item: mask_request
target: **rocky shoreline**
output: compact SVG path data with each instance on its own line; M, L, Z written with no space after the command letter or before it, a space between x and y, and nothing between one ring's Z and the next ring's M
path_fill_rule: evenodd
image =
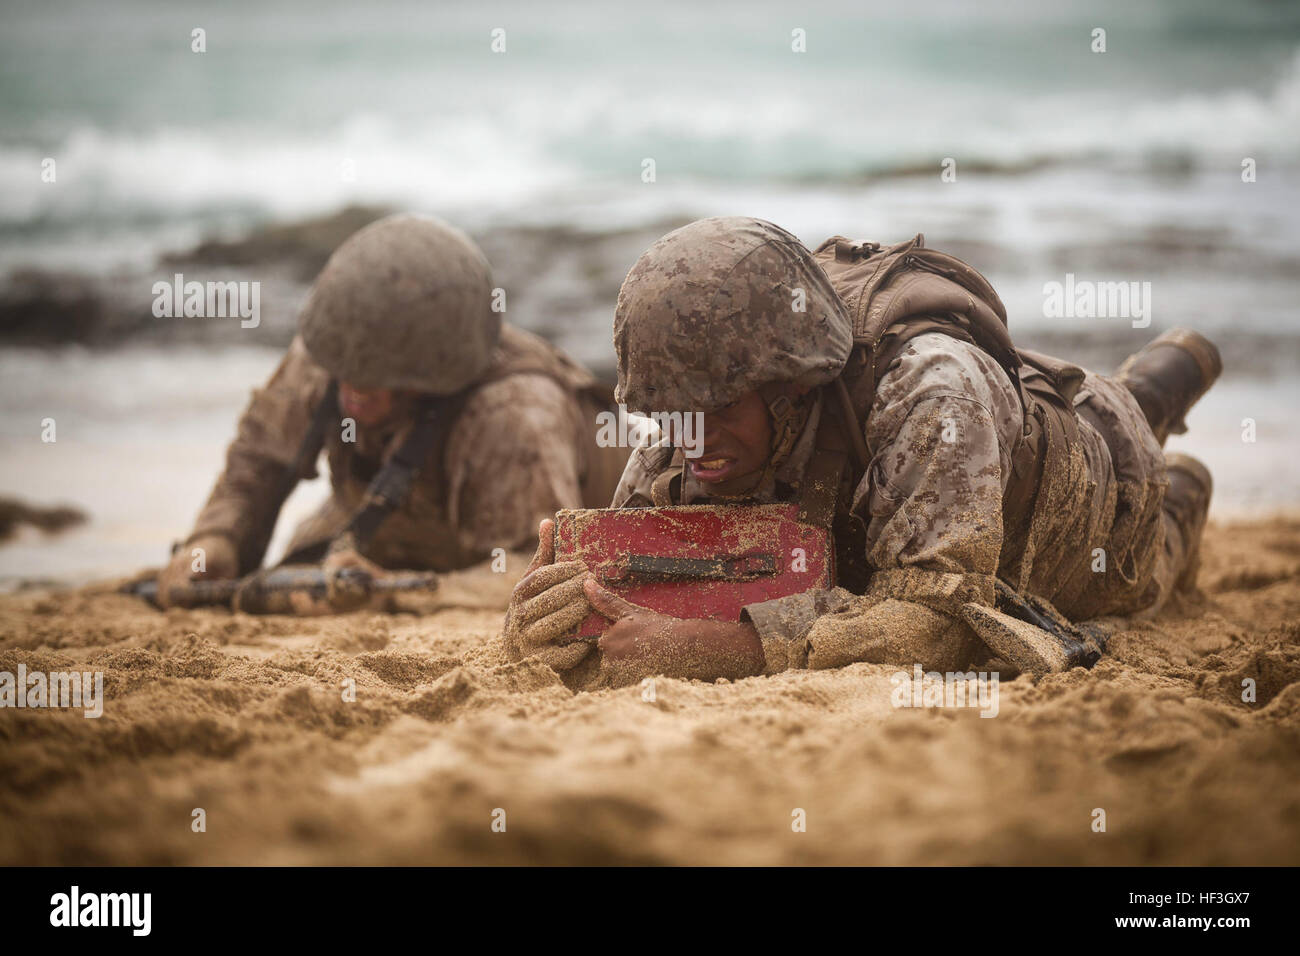
M122 269L103 275L23 267L0 279L0 345L50 348L76 344L94 348L180 343L211 345L285 347L293 336L298 313L312 281L334 248L354 231L393 210L376 206L349 206L327 215L257 228L237 239L207 239L190 248L165 254L149 269ZM493 265L495 281L507 291L507 318L565 348L603 377L612 378L614 364L608 331L619 287L631 263L657 238L688 220L684 215L637 227L595 231L569 226L510 224L472 232ZM177 275L202 282L259 282L261 315L257 328L243 328L238 318L160 318L153 315L154 282L172 283ZM1018 345L1060 355L1100 371L1110 370L1135 348L1135 336L1112 329L1020 327L1013 313L1010 323ZM1253 331L1219 342L1227 367L1247 376L1277 374L1277 364L1295 351L1294 334ZM1230 255L1223 247L1203 248L1205 237L1162 234L1136 237L1121 250L1072 249L1068 261L1085 265L1118 254L1177 263L1188 257ZM950 240L942 247L988 272L1016 271L1016 251L988 242Z
M392 210L368 206L349 206L336 213L289 224L265 226L237 240L207 240L190 249L166 254L149 270L118 270L103 276L28 268L12 271L0 285L0 345L54 347L75 344L96 348L179 342L237 346L256 345L284 347L294 335L297 314L313 279L333 251L348 235ZM613 370L608 339L596 340L582 331L608 325L613 303L628 267L655 238L681 223L665 222L651 227L595 234L572 228L513 226L474 236L494 265L494 278L507 292L507 317L566 347L603 371ZM171 283L178 273L188 281L259 282L261 318L257 328L243 328L236 318L160 318L153 315L154 282Z

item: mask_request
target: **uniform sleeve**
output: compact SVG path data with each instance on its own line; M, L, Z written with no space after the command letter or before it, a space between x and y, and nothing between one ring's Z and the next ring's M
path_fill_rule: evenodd
M873 459L854 493L853 508L866 524L866 559L874 574L865 595L853 595L840 589L785 598L745 608L769 654L769 671L786 666L831 667L862 660L935 665L968 652L968 632L955 615L963 602L991 603L1002 538L1002 495L1022 419L1017 394L1001 367L975 347L943 335L918 336L901 354L899 364L882 378L864 432Z
M539 521L561 509L582 507L579 455L581 415L573 398L548 376L530 374L511 376L478 389L464 407L449 436L446 457L449 480L448 516L465 549L486 555L499 546L509 551L533 546Z
M225 467L201 512L189 540L208 535L227 536L237 547L242 573L252 571L261 563L269 526L273 526L283 501L278 495L284 469L292 465L307 434L316 407L328 388L329 374L313 362L300 339L296 338L266 385L254 393L239 422L236 435L227 451ZM314 477L314 462L308 462L300 478Z

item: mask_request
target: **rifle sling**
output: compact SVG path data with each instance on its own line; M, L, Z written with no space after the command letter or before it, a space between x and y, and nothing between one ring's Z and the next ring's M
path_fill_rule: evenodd
M336 544L348 546L363 554L389 515L406 501L416 478L437 441L439 432L439 401L434 398L427 398L420 401L415 422L395 453L385 462L368 486L363 503L336 540Z

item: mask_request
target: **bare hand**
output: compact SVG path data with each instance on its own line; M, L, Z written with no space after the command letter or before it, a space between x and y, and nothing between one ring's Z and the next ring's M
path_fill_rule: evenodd
M765 664L761 644L753 625L711 620L680 619L631 603L600 585L589 575L584 582L584 592L592 607L615 623L600 637L599 646L602 652L602 672L606 682L614 686L623 686L656 675L711 681L721 678L736 679L761 673Z
M165 608L172 605L170 591L185 587L191 580L224 580L237 577L239 569L237 552L232 540L222 535L205 535L178 549L167 566L159 575L157 581L157 600L160 606Z

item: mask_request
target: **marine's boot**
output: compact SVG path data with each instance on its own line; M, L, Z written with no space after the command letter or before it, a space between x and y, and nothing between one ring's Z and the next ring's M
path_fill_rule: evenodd
M1186 431L1184 419L1188 411L1211 386L1222 372L1222 362L1217 348L1205 337L1190 329L1176 328L1165 332L1124 361L1114 377L1128 388L1137 400L1157 439L1162 446L1170 433L1180 434Z
M1183 561L1181 570L1174 582L1174 591L1194 591L1199 563L1200 545L1213 487L1211 473L1201 462L1187 454L1167 452L1165 456L1169 483L1162 507L1173 519L1182 538Z

